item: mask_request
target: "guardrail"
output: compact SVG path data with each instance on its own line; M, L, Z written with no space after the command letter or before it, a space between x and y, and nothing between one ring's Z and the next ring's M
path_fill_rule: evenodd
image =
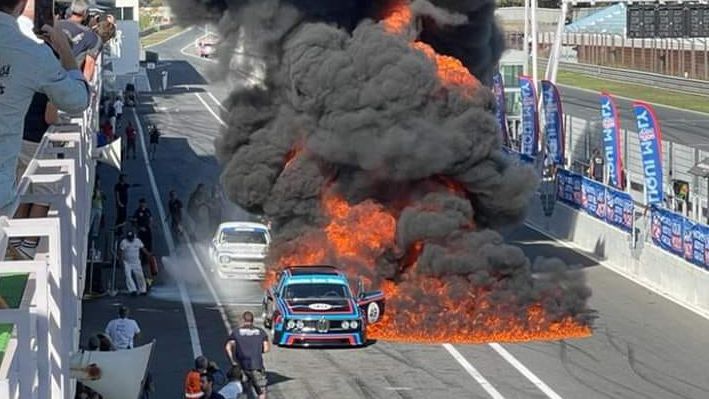
M90 107L79 117L69 119L68 123L52 126L44 136L17 189L18 199L10 214L22 203L49 203L49 211L46 217L18 219L0 215L0 272L5 273L27 273L29 277L20 305L16 308L0 310L0 323L14 324L11 338L0 366L0 398L17 399L74 399L76 384L70 373L70 357L79 347L81 320L81 301L84 289L88 233L90 218L90 202L95 176L95 167L92 152L95 147L93 133L98 123L98 111L101 88L100 68L97 68L92 85L93 91ZM35 258L29 261L4 260L9 239L14 237L40 237Z
M709 81L682 78L641 71L621 69L596 65L577 63L559 62L559 69L561 70L584 74L598 78L659 88L678 92L709 96ZM539 64L540 70L546 70L547 60L540 60Z

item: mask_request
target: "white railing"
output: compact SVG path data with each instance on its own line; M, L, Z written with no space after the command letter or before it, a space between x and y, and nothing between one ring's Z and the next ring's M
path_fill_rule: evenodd
M20 305L16 308L0 310L0 323L14 324L12 336L0 366L0 398L20 399L74 399L76 382L71 376L69 362L71 354L78 349L81 323L81 301L84 290L88 232L90 221L90 203L95 177L95 161L91 158L94 147L94 133L98 124L98 111L101 89L101 70L97 69L94 74L91 105L81 116L70 119L69 123L52 126L42 140L36 153L18 185L18 199L10 215L0 217L0 273L27 273L29 277ZM12 237L40 237L39 245L34 259L29 261L4 260L8 241ZM11 217L21 203L42 203L51 205L47 217L16 219ZM42 187L42 193L34 193L37 187Z

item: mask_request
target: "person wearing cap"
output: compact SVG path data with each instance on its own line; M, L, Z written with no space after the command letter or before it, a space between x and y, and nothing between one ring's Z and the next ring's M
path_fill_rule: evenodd
M138 324L135 320L128 318L129 311L127 307L121 305L118 312L119 317L110 321L105 328L105 333L109 336L115 347L118 350L132 349L134 346L134 341L139 335L141 331Z
M146 249L141 240L135 237L135 234L130 230L121 242L119 246L119 259L123 260L127 289L131 295L135 295L139 293L143 295L147 294L147 286L140 257L141 252L149 258L151 255Z

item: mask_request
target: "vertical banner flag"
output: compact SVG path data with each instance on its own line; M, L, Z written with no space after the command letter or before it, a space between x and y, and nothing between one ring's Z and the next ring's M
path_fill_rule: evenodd
M493 90L496 101L496 115L502 138L503 146L510 147L508 132L508 129L506 115L506 108L504 88L502 77L498 69L493 76Z
M520 75L519 81L522 103L522 130L520 152L525 155L533 156L537 155L539 135L539 125L537 111L537 101L535 83L531 77Z
M609 183L612 186L623 190L622 163L619 114L614 100L610 94L602 92L600 99L603 135L603 140L606 163L609 170Z
M662 138L660 127L653 109L651 105L638 101L633 101L633 107L638 129L639 141L645 179L645 197L646 205L652 205L662 203L664 195L663 183L662 152L661 144Z
M548 155L555 165L560 165L564 163L564 135L562 106L559 93L557 88L551 81L543 80L541 82L543 106L545 121L545 129L546 143L548 150Z

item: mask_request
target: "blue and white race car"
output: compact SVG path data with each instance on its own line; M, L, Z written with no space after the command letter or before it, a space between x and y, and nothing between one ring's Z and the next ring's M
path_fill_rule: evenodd
M367 326L378 321L384 311L384 294L380 291L364 292L361 280L358 281L356 296L352 293L347 276L343 272L332 266L296 266L287 268L280 273L275 284L267 289L263 303L263 317L266 328L272 329L273 343L280 346L361 346L367 344L366 334Z

